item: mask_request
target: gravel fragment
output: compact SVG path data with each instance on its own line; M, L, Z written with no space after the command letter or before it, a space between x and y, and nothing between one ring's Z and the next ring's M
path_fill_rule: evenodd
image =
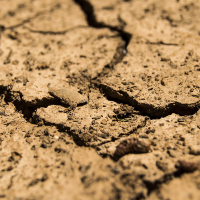
M61 87L53 86L49 86L48 89L49 94L60 99L61 102L65 104L70 106L82 104L86 104L87 102L87 98L82 95L75 90L77 89L72 87L70 88Z
M198 168L198 164L196 162L184 160L179 160L177 164L177 166L181 171L186 172L193 172Z

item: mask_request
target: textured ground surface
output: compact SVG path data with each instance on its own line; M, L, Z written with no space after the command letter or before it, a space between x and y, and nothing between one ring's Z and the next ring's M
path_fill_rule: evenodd
M39 200L43 199L74 200L175 200L179 199L198 200L200 195L200 48L200 0L162 0L51 0L0 0L0 27L1 35L0 60L0 199L23 200Z

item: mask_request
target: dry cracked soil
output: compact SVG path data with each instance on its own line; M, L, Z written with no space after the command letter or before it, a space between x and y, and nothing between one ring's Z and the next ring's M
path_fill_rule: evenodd
M0 199L23 200L134 200L200 200L200 33L200 0L38 0L0 0L0 32L1 36L0 55Z

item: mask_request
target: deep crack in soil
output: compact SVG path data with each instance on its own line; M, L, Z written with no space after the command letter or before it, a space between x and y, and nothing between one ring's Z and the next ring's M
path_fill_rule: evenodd
M107 64L99 74L98 77L102 77L110 73L114 69L115 65L116 65L122 61L127 52L127 47L131 39L132 35L132 34L129 33L124 31L122 26L121 30L117 27L110 25L108 25L102 22L98 22L94 13L94 9L92 4L89 1L85 0L74 0L81 8L83 12L84 12L89 26L100 29L101 28L107 28L111 30L112 31L117 31L121 37L124 41L124 43L119 44L116 50L115 54L113 58L110 62L111 63ZM93 78L96 79L97 77Z

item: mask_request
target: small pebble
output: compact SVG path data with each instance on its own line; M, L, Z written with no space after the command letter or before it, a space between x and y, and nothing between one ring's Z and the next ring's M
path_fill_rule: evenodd
M195 145L191 145L193 146L190 146L190 152L188 153L195 155L200 155L200 146Z
M77 92L76 88L71 87L69 88L53 86L48 86L48 90L49 94L60 99L61 102L67 105L71 106L76 105L83 104L87 103L87 98L82 95L81 94Z
M102 123L100 124L107 125L107 123L106 119L104 119L100 122Z
M172 157L176 157L176 152L174 150L170 149L166 152Z
M177 169L178 167L181 171L186 172L193 172L198 168L198 164L196 162L183 160L178 160L176 167L177 165Z
M96 116L93 117L91 118L96 120L101 118L102 116L103 115L100 115Z
M168 163L161 161L157 160L159 161L156 161L156 165L160 170L164 171L164 172L168 170Z

